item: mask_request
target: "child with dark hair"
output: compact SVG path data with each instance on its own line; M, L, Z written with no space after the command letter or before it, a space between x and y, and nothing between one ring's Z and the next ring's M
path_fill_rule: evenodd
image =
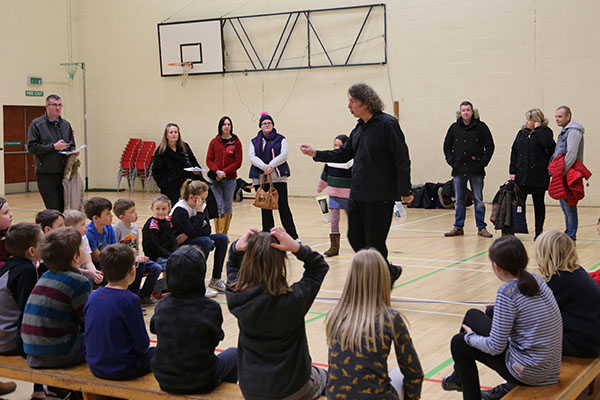
M80 233L72 227L64 227L50 232L44 236L39 246L39 253L49 270L38 281L33 289L25 307L21 331L28 365L33 368L59 368L79 364L85 360L82 329L83 321L83 308L92 288L90 281L78 271L84 256Z
M149 340L138 297L129 291L128 286L135 280L135 255L131 248L124 244L114 244L105 248L100 255L102 271L108 283L105 287L100 287L91 294L84 308L85 316L85 329L86 359L91 371L95 376L106 379L117 380L131 379L144 375L150 371L149 363L154 354L155 348L149 346Z
M163 298L156 307L150 325L151 332L156 333L158 342L156 354L151 363L152 369L161 388L168 392L186 394L208 392L212 390L222 381L233 383L237 382L237 349L231 347L215 357L215 347L225 337L222 328L223 319L220 304L205 297L205 287L206 261L201 252L194 246L183 246L170 256L167 263L167 285L170 295Z
M39 224L44 234L52 230L54 230L64 226L64 219L63 215L60 211L52 209L49 209L38 212L35 219L36 224Z
M495 275L504 283L498 290L495 306L487 306L485 313L474 308L466 312L460 333L452 337L451 350L454 361L454 372L442 380L442 389L463 391L463 399L499 399L518 384L534 386L549 385L557 382L560 374L562 337L562 323L560 311L552 292L540 276L525 271L528 261L527 252L521 241L514 236L503 236L495 241L489 249L489 255ZM507 381L491 390L481 391L476 361L479 361L496 371Z
M119 220L113 227L115 231L118 243L129 245L134 250L135 256L136 278L129 289L140 296L142 305L152 305L157 302L151 296L154 290L157 281L163 269L160 265L150 260L147 256L139 254L139 228L136 222L138 217L134 200L126 198L122 198L115 201L114 206L114 213ZM140 291L141 281L145 274L148 274L144 282L143 286Z
M335 256L339 254L340 240L341 235L339 227L340 211L342 208L348 215L348 204L350 193L353 159L345 163L327 163L324 167L321 176L317 185L317 192L322 192L326 187L329 198L329 208L331 212L331 221L330 248L323 253L327 257ZM334 141L334 149L339 149L345 144L348 139L347 135L342 134L337 136Z
M171 233L172 223L168 217L171 206L169 198L165 195L161 194L153 198L150 207L153 213L152 217L147 220L142 229L143 237L143 242L142 242L144 253L151 260L159 264L165 268L168 258L171 254L178 246L177 242Z
M327 381L326 371L311 364L305 328L305 316L311 307L329 268L322 255L297 242L281 227L275 227L269 232L257 232L256 228L252 228L231 245L227 267L228 285L226 293L228 308L238 320L239 331L238 348L238 362L239 384L245 399L267 399L292 398L298 400L316 399L324 393ZM287 250L293 252L298 259L304 263L304 273L301 280L289 287L286 277Z
M111 224L112 222L112 203L108 199L101 197L92 197L84 204L84 210L87 218L91 220L87 228L86 233L92 253L91 257L97 269L99 269L100 257L100 253L103 248L111 244L117 243L116 234Z
M24 311L27 300L38 279L35 263L40 259L37 248L42 237L40 226L33 223L24 222L13 225L8 231L6 237L6 248L13 255L0 270L0 310L0 355L12 355L23 354L23 345L21 337L21 325Z

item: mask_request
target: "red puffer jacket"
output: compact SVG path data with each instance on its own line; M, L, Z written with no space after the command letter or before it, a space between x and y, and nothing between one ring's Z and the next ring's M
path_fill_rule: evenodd
M209 146L206 159L208 168L214 172L221 170L226 173L226 179L229 180L237 178L237 174L236 171L241 167L243 156L241 143L239 139L236 135L233 135L233 139L225 144L224 145L219 134L209 143Z
M576 160L572 167L568 170L567 174L563 176L564 164L564 154L555 158L548 167L548 169L552 176L548 189L548 193L552 199L561 200L566 199L569 205L573 206L577 205L578 201L585 197L583 179L589 180L592 174L581 161Z

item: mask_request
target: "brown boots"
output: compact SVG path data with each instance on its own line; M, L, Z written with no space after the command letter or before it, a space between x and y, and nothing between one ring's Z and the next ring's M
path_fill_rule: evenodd
M326 251L323 254L327 257L335 256L339 254L340 240L340 233L331 233L330 236L330 248Z
M9 382L0 382L0 395L4 395L12 392L16 390L16 386L18 386L13 382L7 381Z
M227 234L229 229L232 217L232 214L219 214L219 216L218 217L214 219L215 229L215 233L222 233Z

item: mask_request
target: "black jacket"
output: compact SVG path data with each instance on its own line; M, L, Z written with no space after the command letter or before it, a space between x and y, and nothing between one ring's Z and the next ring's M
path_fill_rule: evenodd
M396 119L392 116L378 111L365 123L360 119L347 141L341 149L325 151L318 151L313 160L324 162L337 162L344 163L354 158L350 196L354 200L364 202L372 202L398 200L403 196L409 195L411 187L410 174L410 158L404 135Z
M178 247L175 239L171 233L171 221L167 219L163 219L163 220L151 217L146 222L142 230L143 236L143 240L142 242L144 253L150 260L155 261L160 257L164 258L168 258L173 251Z
M468 126L465 125L461 117L459 117L456 122L451 125L445 137L443 148L446 161L452 168L452 176L461 176L466 175L485 176L485 169L492 157L495 148L491 133L486 124L478 119L473 118Z
M262 286L241 292L233 292L228 288L226 292L228 308L237 319L239 328L238 347L238 368L239 384L245 399L281 399L298 391L308 382L311 371L311 359L308 349L304 318L318 293L323 280L329 268L322 255L312 250L307 246L301 245L295 256L304 263L305 270L302 279L291 286L292 292L277 296L267 293ZM227 266L228 283L236 282L244 253L235 251L235 242L231 244Z
M516 175L515 181L519 186L538 187L542 187L547 189L550 181L550 176L547 169L552 155L553 155L556 144L553 138L553 131L547 126L537 128L532 132L525 128L519 131L512 145L509 170L510 174Z
M67 150L75 150L75 144L73 132L69 122L59 117L57 121L53 122L49 120L46 114L31 121L28 132L28 152L34 154L36 173L63 173L67 157L54 149L54 143L62 139L66 142L71 142L71 146Z
M200 252L193 247L186 247L176 251L169 259L167 265L167 287L171 294L160 300L155 309L150 325L150 332L157 334L157 345L155 357L151 360L151 367L160 386L164 391L185 394L211 391L217 385L217 360L214 352L217 345L224 337L222 326L223 319L220 304L204 296L206 264Z
M190 217L188 211L182 207L178 207L173 210L171 217L171 235L174 240L182 233L184 233L190 238L201 236L207 236L211 234L211 227L207 212L203 212L197 211L194 216Z
M204 180L201 173L197 176L191 172L185 171L184 168L193 167L200 167L191 149L187 143L184 143L187 154L185 154L179 150L176 152L167 146L166 150L161 154L156 151L154 155L153 168L152 172L154 178L162 193L171 198L171 193L175 193L179 198L179 192L184 181L189 178L194 179L199 179Z

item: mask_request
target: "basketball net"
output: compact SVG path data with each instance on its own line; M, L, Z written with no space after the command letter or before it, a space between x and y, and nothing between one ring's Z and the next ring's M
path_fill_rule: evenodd
M66 71L68 74L71 81L73 80L77 72L77 69L79 65L78 63L61 63L60 65L66 69Z
M185 88L189 74L189 73L193 67L193 64L189 62L177 62L175 63L170 63L167 65L171 66L175 66L180 67L180 87Z

